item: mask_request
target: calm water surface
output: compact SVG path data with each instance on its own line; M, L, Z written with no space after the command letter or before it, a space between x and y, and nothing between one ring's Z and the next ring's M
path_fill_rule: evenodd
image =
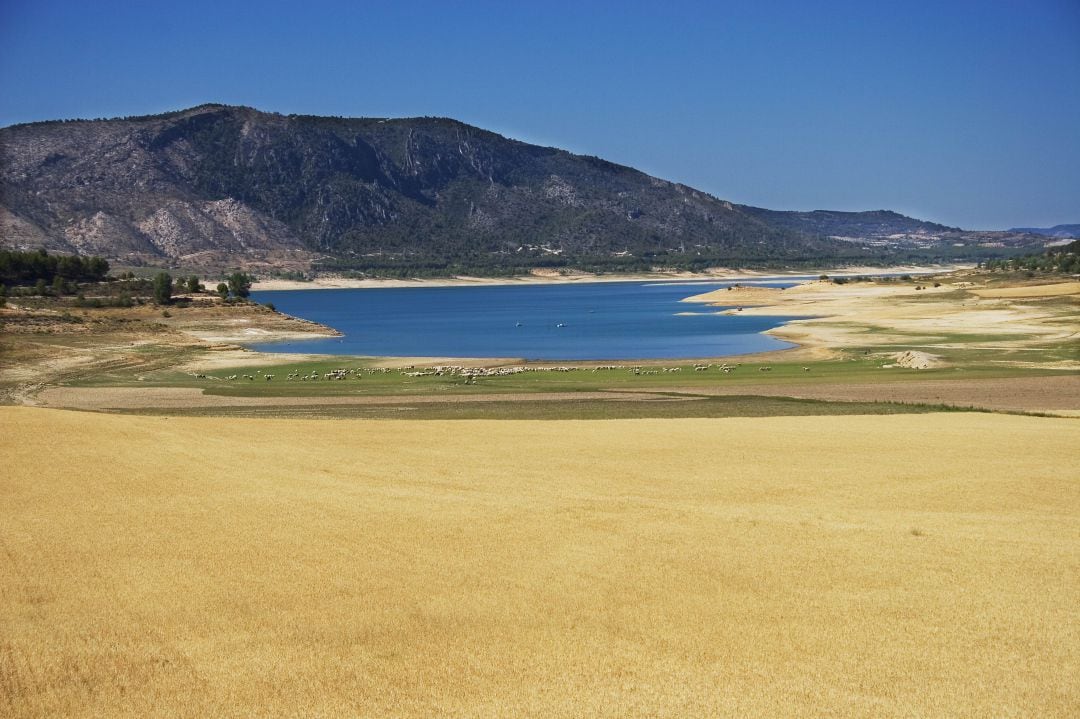
M731 282L614 282L585 284L391 288L252 292L252 298L261 303L272 302L279 311L334 327L346 336L339 338L257 344L252 347L269 351L375 356L494 357L551 360L595 360L711 357L781 349L792 345L760 333L794 318L713 315L721 308L679 302L683 298L735 283ZM739 283L787 288L802 278L787 277Z

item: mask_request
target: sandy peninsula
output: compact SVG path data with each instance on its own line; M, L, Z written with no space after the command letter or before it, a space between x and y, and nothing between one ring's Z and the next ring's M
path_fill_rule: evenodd
M713 308L716 313L800 317L767 333L798 344L824 356L834 356L841 348L899 346L918 367L934 366L943 355L962 347L967 350L1015 350L1017 355L1012 361L1017 365L1052 366L1061 369L1080 369L1080 351L1057 362L1025 362L1022 351L1080 342L1080 305L1042 301L1080 296L1080 282L1030 283L1024 286L1001 288L984 286L985 279L975 283L961 273L935 282L848 282L840 285L830 280L818 280L783 289L747 286L722 289L687 297L684 302Z

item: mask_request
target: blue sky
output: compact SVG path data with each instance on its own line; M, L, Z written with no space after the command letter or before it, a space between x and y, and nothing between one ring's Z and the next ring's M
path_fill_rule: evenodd
M599 156L739 202L778 209L889 209L975 230L1080 221L1080 0L788 2L475 2L153 2L0 0L0 126L35 120L153 113L208 102L242 104L277 112L360 116L449 116L523 140Z

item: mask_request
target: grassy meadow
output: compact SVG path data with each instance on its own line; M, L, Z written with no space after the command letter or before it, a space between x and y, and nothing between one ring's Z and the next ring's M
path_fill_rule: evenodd
M0 715L13 717L484 716L1078 716L1080 655L1080 491L1075 466L1080 427L1075 420L979 414L585 421L395 421L153 417L1 407L0 426L6 462L0 477Z
M853 382L897 382L940 379L986 379L1062 375L1061 371L986 365L952 366L915 371L899 368L882 368L890 361L858 351L843 359L807 361L731 358L695 362L677 361L643 364L628 361L567 363L573 370L564 372L539 370L501 376L479 377L469 384L463 376L408 376L407 372L428 371L437 366L461 364L461 359L436 362L418 360L412 365L383 368L386 360L340 356L318 356L303 360L235 366L207 371L203 377L171 367L134 371L125 367L96 371L65 383L73 387L195 387L207 394L242 397L320 397L358 395L394 396L511 393L626 391L640 390L651 391L696 387ZM337 369L363 370L342 380L325 380L320 377ZM286 380L293 374L320 376L318 381ZM557 365L519 362L507 366L550 367ZM719 368L725 364L735 368L726 374ZM695 364L710 367L704 371L695 371ZM274 375L272 382L264 379L266 374Z

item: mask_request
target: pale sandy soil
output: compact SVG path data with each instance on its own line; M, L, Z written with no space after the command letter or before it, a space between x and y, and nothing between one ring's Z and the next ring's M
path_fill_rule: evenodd
M327 355L271 352L259 352L235 346L223 346L216 351L204 354L179 366L180 371L204 373L238 367L262 367L294 362L321 361L326 359ZM484 358L480 359L433 357L341 357L342 367L354 364L356 359L362 359L365 366L374 367L399 368L417 366L455 365L465 367L484 367L515 363L520 363L521 359L507 358Z
M135 417L0 407L5 469L0 475L0 715L7 717L524 717L1025 716L1050 718L1079 716L1080 491L1075 465L1080 423L1065 420L966 414L764 419L507 422L313 421Z
M187 313L178 311L165 325L208 343L257 343L337 337L341 336L340 331L309 321L278 313L258 316L228 317L203 316L188 318Z
M648 273L599 275L583 272L568 274L539 271L531 275L506 278L490 278L462 276L449 278L401 280L395 279L354 279L330 276L319 277L311 281L272 279L260 280L251 287L256 291L410 287L429 286L435 287L456 286L550 284L639 281L657 281L750 280L787 274L802 275L815 275L821 272L804 270L787 272L746 270L742 269L715 268L703 273L677 272L654 272ZM920 266L911 265L885 268L876 267L856 267L827 271L830 276L851 276L897 272L919 273L944 272L969 268L971 265Z
M725 314L804 317L767 332L775 337L827 351L844 347L909 343L912 349L932 355L938 350L961 348L1012 349L1041 349L1049 345L1080 342L1080 308L1016 301L1025 298L1067 296L1058 285L1048 285L1050 289L1024 288L1022 295L977 296L969 282L951 281L917 290L913 283L853 283L838 285L828 281L815 281L782 290L747 288L720 290L688 297L685 302L724 307L735 305L745 308L719 310ZM946 336L958 333L968 335L992 335L996 338L982 342L950 343ZM1076 360L1058 364L1060 369L1080 369L1080 352Z
M713 306L764 306L771 305L779 301L784 290L778 288L746 286L726 288L692 296L684 299L683 302L705 304Z
M186 334L209 343L263 343L335 337L341 336L339 332L312 332L273 330L252 326L248 320L236 320L219 326L194 329L182 329Z
M1080 294L1080 282L1067 282L1061 283L1002 288L986 289L975 288L970 291L981 297L1037 298L1046 297L1056 297Z
M128 308L78 308L70 306L55 306L32 309L5 307L0 310L0 400L32 404L34 393L46 384L65 382L85 375L111 371L136 373L179 364L182 371L203 371L238 365L256 365L307 359L312 355L277 355L244 350L233 343L340 336L336 330L305 320L277 313L257 305L224 305L200 298L196 304L165 309L151 305ZM193 364L192 356L201 358Z

